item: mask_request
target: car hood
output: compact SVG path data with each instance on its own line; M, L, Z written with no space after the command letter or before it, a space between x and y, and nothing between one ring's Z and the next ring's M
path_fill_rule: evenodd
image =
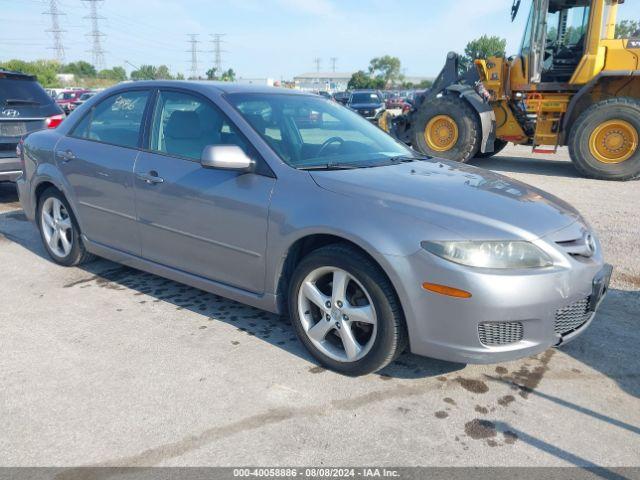
M454 162L432 159L381 167L328 171L315 171L310 173L318 186L332 192L358 198L366 201L372 214L379 213L372 210L376 208L391 209L437 226L455 234L458 238L478 240L536 239L566 227L581 219L580 214L569 204L543 191L490 171Z
M383 104L379 103L354 103L350 104L350 107L355 109L356 108L362 109L365 108L374 109L379 108L383 106Z

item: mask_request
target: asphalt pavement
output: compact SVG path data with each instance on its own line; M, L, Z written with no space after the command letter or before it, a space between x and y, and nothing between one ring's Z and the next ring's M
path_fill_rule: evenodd
M557 157L531 157L527 148L508 148L497 158L472 162L545 189L577 206L595 229L604 244L607 260L615 266L612 288L590 329L570 345L515 362L485 366L454 364L406 354L380 373L358 378L343 377L317 366L296 339L288 320L149 274L102 260L77 268L60 268L47 259L36 229L22 214L12 185L0 184L0 422L0 466L151 466L326 465L551 466L640 466L640 245L640 182L614 183L579 178L563 151Z

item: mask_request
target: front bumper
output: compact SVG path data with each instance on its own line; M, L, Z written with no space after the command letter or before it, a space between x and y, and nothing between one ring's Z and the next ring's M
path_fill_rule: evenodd
M396 281L402 283L400 295L408 327L411 351L416 354L448 361L464 363L497 363L532 355L574 339L586 330L595 315L586 308L573 330L562 329L558 317L559 311L571 313L571 307L588 305L585 301L594 294L594 278L606 268L599 251L591 258L575 259L566 254L561 265L539 270L521 270L509 273L465 267L441 259L421 250L410 256L390 259L395 265ZM424 290L420 286L425 282L450 286L473 293L471 298L454 298ZM504 332L509 341L488 345L481 340L480 330L486 343L486 325L501 328L489 331L496 337L497 331ZM604 296L606 288L598 295Z
M371 113L365 113L362 111L357 111L357 113L366 119L370 121L376 121L381 117L385 110L384 109L376 113L375 111L371 111Z

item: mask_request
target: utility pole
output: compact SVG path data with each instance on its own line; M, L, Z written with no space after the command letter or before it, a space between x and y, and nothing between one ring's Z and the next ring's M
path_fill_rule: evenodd
M225 53L226 51L222 49L222 44L223 42L222 37L227 34L223 34L216 33L211 35L214 48L213 52L214 54L214 67L218 76L222 75L222 53Z
M318 57L315 57L314 60L313 60L316 66L316 72L320 72L320 70L322 59Z
M81 0L84 2L88 2L91 13L83 18L87 19L91 19L92 29L91 33L86 35L92 38L92 49L91 49L93 65L99 71L104 68L105 64L104 55L105 51L102 46L102 38L106 35L99 30L99 21L105 18L98 15L98 4L105 0Z
M330 59L332 67L332 72L336 72L336 65L338 58L336 57L331 57Z
M198 39L198 34L188 34L189 39L188 42L190 44L190 48L187 52L191 52L191 57L190 61L191 65L190 69L191 73L190 78L192 79L196 79L199 77L198 60L197 53L198 55L198 45L200 42Z
M64 14L59 9L57 0L49 0L49 10L42 13L51 17L51 28L46 31L53 34L53 45L50 49L54 50L56 60L63 64L65 57L65 52L62 40L62 33L66 31L60 28L59 16Z

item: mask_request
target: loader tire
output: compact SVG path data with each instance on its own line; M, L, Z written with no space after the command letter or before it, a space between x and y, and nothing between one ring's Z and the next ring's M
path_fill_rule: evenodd
M423 154L433 157L438 157L462 162L466 162L474 157L479 150L481 139L481 127L477 112L462 98L454 96L443 96L432 101L424 102L416 113L412 127L411 138L412 146Z
M607 180L628 180L640 175L640 101L627 97L616 97L596 103L583 112L576 121L569 134L568 145L571 158L577 170L586 177Z
M480 159L493 157L495 155L502 151L508 144L508 142L498 139L496 139L494 145L494 151L492 152L483 152L485 153L478 151L478 152L475 157Z

